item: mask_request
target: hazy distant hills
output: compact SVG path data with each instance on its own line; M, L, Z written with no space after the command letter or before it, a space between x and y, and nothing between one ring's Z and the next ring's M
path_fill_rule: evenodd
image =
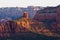
M35 7L31 6L33 7L22 8L24 7L19 8L21 7L12 7L0 8L0 19L11 19L11 20L22 17L23 16L23 12L26 11L28 11L29 15L29 18L33 18L38 8L39 9L43 9L39 7ZM35 8L36 8L36 9L35 10Z
M0 19L6 19L11 18L9 19L14 19L18 18L22 16L21 10L17 10L19 9L13 7L9 8L0 8Z

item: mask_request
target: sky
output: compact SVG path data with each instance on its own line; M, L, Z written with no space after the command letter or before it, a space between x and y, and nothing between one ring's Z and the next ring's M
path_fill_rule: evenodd
M42 7L51 6L56 6L60 4L60 0L0 0L0 7L21 7L34 6L44 6Z

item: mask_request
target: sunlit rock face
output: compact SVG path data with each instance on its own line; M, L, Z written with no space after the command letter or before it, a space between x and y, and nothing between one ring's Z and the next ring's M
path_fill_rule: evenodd
M5 19L2 19L0 23L0 37L10 37L10 34L11 36L14 32L14 34L17 33L23 33L28 32L29 34L29 30L26 29L26 26L28 29L27 24L29 27L29 22L27 21L28 17L28 13L26 12L24 12L24 14L22 18L16 21L10 20L10 19L5 21Z
M27 19L28 19L28 12L24 12L23 17Z

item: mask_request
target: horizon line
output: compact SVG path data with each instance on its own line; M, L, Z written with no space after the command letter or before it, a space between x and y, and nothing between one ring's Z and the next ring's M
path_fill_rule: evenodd
M36 6L32 5L26 6L6 6L0 7L0 8L4 8L15 7L26 8L30 6L31 7L55 7L60 5L59 3L59 5L53 6Z

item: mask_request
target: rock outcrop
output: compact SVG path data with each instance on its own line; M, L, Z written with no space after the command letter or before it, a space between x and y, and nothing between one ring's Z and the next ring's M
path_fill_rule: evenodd
M55 36L60 37L60 34L54 32L57 32L53 29L49 30L51 29L47 28L45 24L43 23L45 22L39 22L35 20L31 19L28 18L28 14L29 13L25 12L23 17L17 20L9 21L0 23L0 37L11 37L17 35L21 35L21 33L31 33L31 32L43 35L48 36Z

